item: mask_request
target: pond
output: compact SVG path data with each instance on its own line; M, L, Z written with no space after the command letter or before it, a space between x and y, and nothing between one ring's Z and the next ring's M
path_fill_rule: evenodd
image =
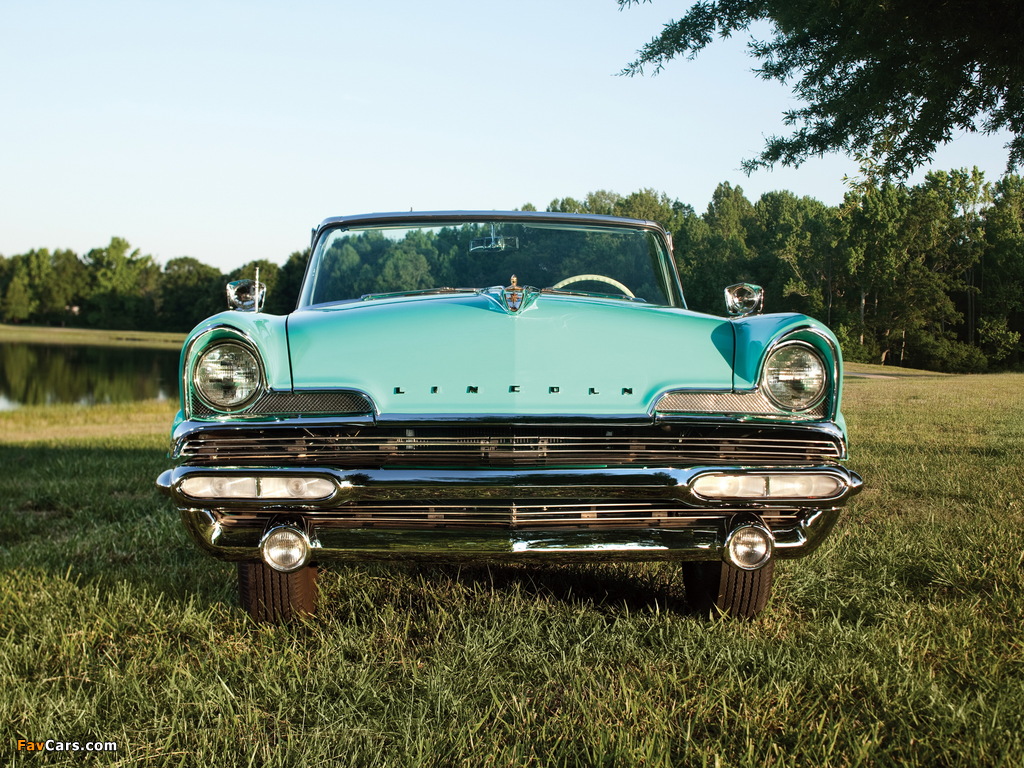
M171 349L150 349L134 347L74 346L9 342L0 342L0 410L9 410L24 405L71 403L86 405L152 399L176 399L178 395L177 371L179 351Z

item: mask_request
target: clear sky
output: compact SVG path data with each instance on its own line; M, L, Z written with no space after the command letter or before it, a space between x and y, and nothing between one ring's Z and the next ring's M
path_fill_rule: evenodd
M688 3L659 0L620 12L615 0L391 0L277 1L34 0L0 5L0 254L11 255L41 246L87 252L119 235L160 262L189 255L227 271L257 257L279 262L307 245L310 228L327 216L389 210L507 209L605 189L625 194L650 187L703 211L720 181L740 185L752 201L765 191L784 189L834 204L843 199L843 175L856 173L856 164L840 155L746 177L739 169L741 160L758 154L765 136L785 132L779 115L793 103L786 87L753 76L744 38L715 43L694 61L678 61L657 77L629 78L614 76L664 23L681 14ZM980 167L992 181L1005 170L1005 138L964 136L939 153L934 168Z

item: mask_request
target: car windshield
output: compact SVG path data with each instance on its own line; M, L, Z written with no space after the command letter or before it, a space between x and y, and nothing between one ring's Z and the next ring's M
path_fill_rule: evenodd
M681 306L675 274L670 263L664 240L654 231L643 226L582 224L540 218L533 220L503 220L340 227L326 231L318 243L302 293L301 306L353 300L371 300L394 294L443 293L511 285L514 274L517 284L554 292L591 295L670 306Z

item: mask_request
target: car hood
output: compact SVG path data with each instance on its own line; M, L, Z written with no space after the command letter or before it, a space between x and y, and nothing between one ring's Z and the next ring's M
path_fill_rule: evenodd
M612 299L542 294L517 313L509 312L494 295L480 292L384 298L301 309L288 316L287 329L292 379L295 389L354 388L371 396L381 416L480 415L536 415L647 416L660 393L673 388L731 389L735 340L729 321L697 313Z

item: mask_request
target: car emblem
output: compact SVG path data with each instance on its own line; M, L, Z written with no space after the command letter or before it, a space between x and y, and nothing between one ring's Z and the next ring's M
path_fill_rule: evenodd
M506 305L510 312L515 312L519 310L522 305L524 294L523 288L518 285L517 277L512 275L511 280L511 284L503 290L503 294Z

